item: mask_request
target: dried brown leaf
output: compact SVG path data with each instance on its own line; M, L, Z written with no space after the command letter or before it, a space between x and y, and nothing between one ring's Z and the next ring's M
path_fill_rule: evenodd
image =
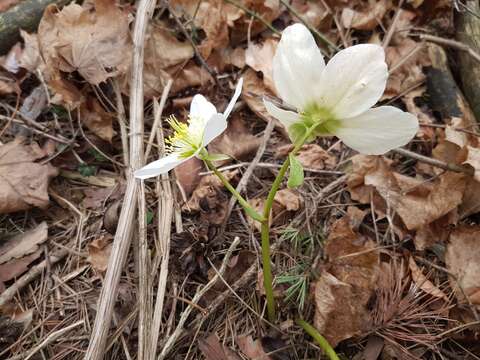
M328 169L332 169L336 166L337 162L336 158L325 150L320 146L316 144L307 144L302 146L302 147L297 154L296 157L300 162L304 168L311 169L319 170ZM276 157L287 156L289 152L293 149L293 145L286 145L277 149Z
M39 164L34 161L45 156L44 151L35 144L27 145L23 145L23 140L19 139L0 146L0 213L7 213L29 209L33 207L37 207L44 208L49 204L49 199L47 190L50 179L57 175L57 170L49 164Z
M411 273L412 278L416 285L425 292L433 296L444 300L448 302L449 300L446 294L436 286L424 275L422 271L418 266L412 256L409 259L409 266Z
M55 4L47 7L39 24L38 37L41 52L47 65L47 71L53 73L60 71L68 73L78 71L90 84L97 85L106 80L110 77L125 73L129 67L132 49L129 28L129 21L128 14L118 8L114 0L94 0L94 12L91 8L91 3L85 3L83 7L75 3L65 6L59 13Z
M12 259L17 259L35 252L38 250L38 246L47 240L48 236L48 227L46 222L43 222L33 229L25 232L14 237L5 244L0 247L0 265Z
M262 72L263 76L263 80L265 85L268 89L274 93L276 93L275 86L273 80L273 57L275 53L278 41L272 38L267 38L263 43L259 44L250 43L245 52L245 63L253 69L258 72Z
M209 152L213 154L225 154L236 160L246 160L256 152L262 141L261 137L257 137L251 133L240 115L234 114L232 118L229 121L227 129L224 133L211 142L208 147Z
M113 115L105 111L99 101L94 98L90 97L81 105L80 110L80 114L81 120L87 127L91 131L100 138L106 141L111 142L113 137L115 133L113 129Z
M0 265L0 283L8 281L22 274L27 271L30 264L34 261L39 258L43 251L42 249L39 249L33 253L29 255L24 256L18 259L13 259L5 263Z
M298 192L292 189L282 189L277 192L274 199L276 203L280 204L285 210L290 211L298 211L301 207L302 201L300 196Z
M112 237L109 235L103 235L88 244L88 254L87 260L92 266L96 271L103 272L107 271L108 262L112 247Z
M200 350L207 360L240 360L240 357L227 347L220 343L217 333L212 333L205 339L200 339L198 345Z
M225 6L223 0L216 0L197 2L189 0L174 0L170 2L170 8L180 17L185 17L193 22L194 26L202 29L205 33L206 37L200 44L198 48L203 58L207 59L214 49L220 49L226 47L229 42L229 35L227 21L227 15L224 9Z
M382 99L389 99L405 92L409 89L424 81L426 78L423 68L431 64L426 47L421 43L415 41L406 37L392 42L392 44L386 48L386 61L388 66L391 71L384 94Z
M200 213L201 221L203 221L207 224L219 225L223 223L226 215L228 204L228 196L224 190L223 183L214 175L209 175L201 178L200 182L196 189L195 189L187 203L185 203L181 210L192 213ZM229 172L224 172L225 177L230 180L237 174L234 170Z
M341 20L343 25L346 29L367 30L372 30L377 27L385 15L388 10L393 6L390 0L381 0L374 2L368 2L366 7L360 10L355 10L351 8L347 7L344 8L341 15Z
M237 337L237 343L241 351L251 360L273 360L269 355L267 355L263 348L260 340L253 340L252 335L241 335Z
M315 311L314 322L316 327L329 341L333 347L341 341L361 333L367 329L369 321L367 305L376 287L379 274L379 253L374 242L353 230L348 217L344 217L333 224L325 248L325 252L329 259L328 263L324 267L319 278L314 285Z
M456 297L462 302L466 300L463 293L468 297L470 302L476 306L480 306L480 278L478 275L480 272L480 226L461 226L453 231L450 235L450 240L447 246L445 257L445 261L447 268L456 278L450 277L451 286L456 290Z
M466 184L466 178L464 174L447 172L441 175L434 181L427 181L413 178L394 172L385 160L379 157L360 157L354 158L354 167L348 182L351 193L353 199L368 203L373 199L381 213L386 207L378 202L378 194L385 203L395 211L409 230L418 229L431 223L457 208L462 202Z

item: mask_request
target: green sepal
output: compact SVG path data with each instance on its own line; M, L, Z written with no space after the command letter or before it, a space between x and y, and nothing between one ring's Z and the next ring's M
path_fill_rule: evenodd
M304 179L304 172L302 164L299 161L294 155L290 154L289 155L290 167L289 171L289 175L287 184L288 188L294 188L299 186L303 183Z

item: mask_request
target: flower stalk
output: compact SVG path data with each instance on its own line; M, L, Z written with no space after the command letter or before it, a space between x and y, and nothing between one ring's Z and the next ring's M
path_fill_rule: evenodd
M256 221L263 222L264 217L252 208L248 201L244 199L240 193L232 186L228 180L215 166L212 162L205 157L202 157L202 159L210 170L220 179L227 190L236 198L239 203L244 209L247 214Z
M325 338L311 325L303 319L296 319L296 323L302 327L306 333L310 335L321 348L329 358L331 360L341 360L338 356L335 351Z
M276 317L275 313L276 309L273 291L273 278L271 269L270 246L270 225L269 220L275 197L284 178L290 166L290 155L296 155L314 131L315 132L316 124L308 129L297 143L294 148L287 157L285 161L282 165L273 183L265 203L263 211L263 221L261 221L261 238L262 260L263 269L264 287L266 295L267 307L268 320L273 323Z

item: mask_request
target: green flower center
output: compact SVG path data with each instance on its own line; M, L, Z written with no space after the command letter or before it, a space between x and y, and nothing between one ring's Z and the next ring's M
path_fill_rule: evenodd
M312 103L307 105L300 114L300 121L292 125L289 130L294 142L300 141L308 130L311 129L311 135L306 139L306 143L312 141L318 136L323 136L332 135L340 125L340 123L335 117L329 109L322 107L316 103Z

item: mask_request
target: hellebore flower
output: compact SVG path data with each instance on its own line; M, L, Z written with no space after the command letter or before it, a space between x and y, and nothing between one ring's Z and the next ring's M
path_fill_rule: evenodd
M372 107L381 97L385 89L388 76L388 72L383 48L377 45L369 44L356 45L340 51L326 64L309 30L301 24L294 24L284 30L273 60L273 80L279 96L283 101L298 111L285 110L264 98L264 104L268 112L285 126L292 141L296 143L306 136L307 129L312 129L306 141L311 141L317 136L335 135L347 145L360 153L376 155L385 153L390 150L405 145L414 137L418 129L418 121L415 116L391 106Z
M227 119L231 112L242 90L243 79L240 79L236 87L234 94L227 107L224 113L218 113L216 107L211 103L202 95L198 94L193 97L190 108L190 112L187 123L180 122L172 116L169 122L174 131L173 135L166 140L168 155L158 160L148 164L134 173L135 178L145 179L166 173L194 156L200 157L202 151L211 141L224 132L227 127Z

